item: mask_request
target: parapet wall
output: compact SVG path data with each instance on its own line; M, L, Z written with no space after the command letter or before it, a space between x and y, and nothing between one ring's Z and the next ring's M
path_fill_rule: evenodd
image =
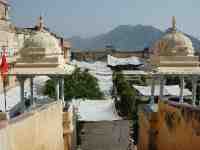
M0 130L0 150L64 150L63 133L63 124L62 105L59 101L55 103L49 104L35 110L31 112L23 114L23 115L15 119L10 121L7 126L1 129Z
M200 109L197 107L193 107L188 105L178 104L170 102L165 104L160 102L159 107L159 111L155 113L156 112L146 112L144 111L139 114L139 139L138 150L199 150L200 144Z

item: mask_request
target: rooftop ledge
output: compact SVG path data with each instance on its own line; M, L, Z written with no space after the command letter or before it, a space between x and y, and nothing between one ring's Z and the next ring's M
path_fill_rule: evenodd
M22 120L26 119L31 116L35 115L37 113L49 108L54 106L57 105L62 105L62 102L60 101L56 101L46 104L42 105L38 105L30 110L30 111L25 112L18 116L9 120L7 119L7 115L4 113L0 113L0 130L5 128L9 125L14 124L20 121L24 121Z
M178 108L184 108L188 109L192 111L199 111L200 113L200 107L199 106L195 106L187 103L180 103L172 101L167 101L167 103L171 106Z

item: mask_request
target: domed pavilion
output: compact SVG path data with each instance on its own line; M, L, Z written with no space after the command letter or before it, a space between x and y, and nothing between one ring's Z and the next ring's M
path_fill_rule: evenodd
M130 77L133 75L144 75L151 76L151 103L154 103L154 96L156 83L159 81L160 87L160 99L162 100L164 99L163 95L166 76L179 76L181 81L180 86L180 93L179 100L182 104L184 102L183 97L184 93L184 85L185 87L184 78L187 77L191 77L192 81L192 97L193 105L195 105L196 99L197 83L197 79L200 74L199 60L199 56L195 56L195 50L193 46L192 42L189 37L188 37L183 33L178 30L176 26L176 21L175 17L173 17L172 22L172 27L168 29L164 36L154 43L152 47L150 52L150 56L149 60L147 60L144 70L136 71L123 71L123 74L128 77Z
M150 61L153 66L160 67L198 67L199 65L198 57L193 55L195 54L195 52L193 46L192 41L183 33L177 30L176 25L176 21L174 16L172 22L172 27L168 29L166 33L160 40L156 41L153 47L151 48L152 52L150 59Z
M23 47L19 50L18 55L17 62L14 69L8 74L13 75L15 75L17 78L20 84L21 92L21 101L24 107L24 83L26 79L30 79L31 99L32 103L34 103L33 98L33 80L35 76L47 76L54 79L56 84L55 86L56 92L56 99L64 101L64 75L73 73L74 67L66 64L64 56L62 52L62 49L57 38L54 36L44 28L43 21L41 17L40 16L39 23L37 26L37 30L33 31L30 35L24 42ZM61 88L61 92L60 94L60 90Z
M175 17L173 17L172 22L172 27L168 29L165 35L154 44L152 48L152 52L150 58L151 70L153 74L153 78L158 78L159 76L160 82L160 96L162 100L163 94L163 89L165 82L165 76L168 75L177 75L180 77L181 81L180 86L181 86L180 95L180 102L184 102L183 97L184 81L184 77L191 77L192 79L192 97L193 103L195 106L196 98L197 81L197 77L200 73L199 62L199 57L195 55L195 51L192 42L189 37L188 37L183 33L177 30ZM153 102L154 85L153 83L152 88L152 100Z

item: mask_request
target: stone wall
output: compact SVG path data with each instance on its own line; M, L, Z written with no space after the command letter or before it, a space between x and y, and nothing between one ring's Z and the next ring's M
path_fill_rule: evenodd
M111 55L118 58L125 58L135 56L135 57L144 58L145 56L145 55L144 51L134 52L135 51L131 52L116 52Z
M55 103L43 106L31 112L27 113L24 114L18 117L13 120L9 121L7 126L0 129L0 150L64 150L63 133L63 129L62 122L63 124L62 109L62 104L59 102Z
M64 150L76 150L77 143L76 138L77 140L76 131L76 116L74 111L73 108L70 108L67 112L63 112L63 129L64 133L63 131L64 145Z
M109 121L89 122L82 122L81 125L81 131L79 132L81 149L86 150L126 150L128 146L129 142L129 121L125 120L120 120L122 121Z
M141 58L145 58L147 57L145 51L141 51L125 52L127 51L123 52L118 52L116 51L112 52L103 50L101 51L97 51L93 50L95 51L91 51L87 52L89 51L76 52L72 52L72 59L74 59L80 61L102 61L106 62L107 60L107 55L111 55L115 57L121 58L125 58L133 56Z
M139 139L138 150L199 150L200 144L200 110L198 107L194 107L187 105L179 104L171 102L165 103L167 104L161 103L159 105L159 111L157 112L148 112L144 111L139 113Z

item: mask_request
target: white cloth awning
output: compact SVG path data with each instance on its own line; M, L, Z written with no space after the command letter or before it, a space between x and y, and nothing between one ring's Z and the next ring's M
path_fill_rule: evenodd
M78 120L81 121L107 121L122 120L122 118L120 116L119 117L115 108L115 105L113 100L73 100L72 104L78 111L78 116L79 116Z
M126 58L117 58L110 55L108 55L107 58L107 62L109 66L114 66L112 67L117 66L132 65L138 66L139 65L143 65L143 63L140 59L140 58L134 56Z
M166 85L164 86L164 90L163 94L166 96L179 96L180 94L180 89L179 85ZM151 96L151 86L141 86L133 85L133 86L141 95L146 96ZM160 94L160 86L158 85L155 86L155 91L154 95L157 96L161 95ZM184 89L183 91L183 95L186 96L191 96L192 94L190 90L188 89Z

